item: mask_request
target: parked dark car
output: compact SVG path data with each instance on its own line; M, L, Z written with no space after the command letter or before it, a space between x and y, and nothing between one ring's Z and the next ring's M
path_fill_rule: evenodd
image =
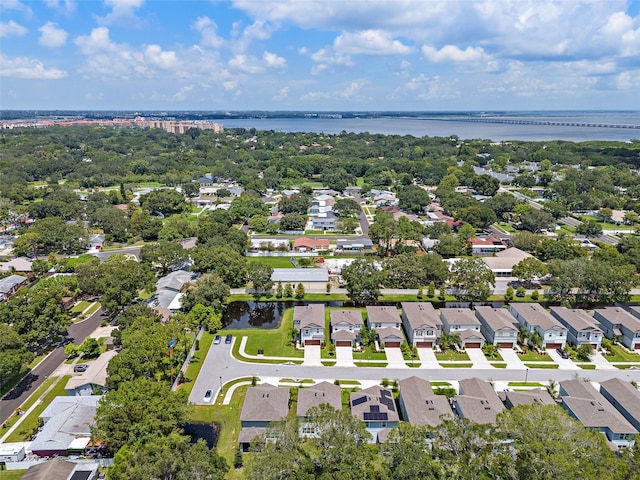
M564 359L568 359L570 358L568 354L564 349L560 348L559 348L556 350L559 355Z
M232 341L232 336L231 334L227 334L225 338L225 344L230 344Z
M88 365L86 364L76 364L74 367L74 372L79 372L81 373L86 371L88 367Z

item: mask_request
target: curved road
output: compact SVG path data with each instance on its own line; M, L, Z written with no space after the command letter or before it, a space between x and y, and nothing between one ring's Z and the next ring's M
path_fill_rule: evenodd
M45 379L55 371L65 359L64 346L60 346L54 350L46 357L11 391L4 396L0 401L0 423L2 423L12 415L15 411L45 380ZM98 309L92 316L81 322L73 324L69 327L67 336L71 339L72 343L79 345L94 331L105 318L102 309Z
M521 370L493 368L487 369L447 368L437 369L415 368L343 367L332 366L328 367L278 364L250 363L237 360L231 356L231 345L222 343L218 345L212 344L188 400L195 404L204 404L203 398L206 391L210 389L214 392L213 399L217 396L216 392L227 382L240 377L279 378L326 380L332 383L335 379L346 380L371 380L380 382L382 378L401 379L416 375L427 380L446 381L456 381L472 377L477 377L484 380L507 381L521 381L542 382L568 380L577 376L597 382L616 377L626 381L634 380L640 383L640 370L581 370L537 369ZM240 337L233 340L240 341Z

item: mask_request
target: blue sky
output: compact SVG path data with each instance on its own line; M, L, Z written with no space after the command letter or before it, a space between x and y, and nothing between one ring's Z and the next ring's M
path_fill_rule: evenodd
M598 0L385 0L180 0L0 0L0 109L253 110L445 110L640 109L640 1Z

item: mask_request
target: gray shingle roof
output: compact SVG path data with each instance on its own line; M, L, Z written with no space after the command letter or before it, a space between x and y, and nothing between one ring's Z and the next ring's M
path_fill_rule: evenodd
M452 410L446 397L442 395L435 395L428 381L418 377L414 376L399 381L400 395L405 408L406 418L403 420L419 425L423 425L438 426L442 421L442 416L452 416Z
M631 331L636 332L640 332L640 319L636 318L628 312L619 307L607 307L593 311L597 313L614 325L619 325L623 326Z
M475 325L480 326L480 323L471 310L467 308L442 308L440 311L443 323L450 326L454 326Z
M506 310L501 308L495 308L488 306L480 306L476 308L476 317L489 328L492 332L503 331L513 331L517 332L518 330L516 326L517 323L513 316Z
M341 390L339 386L326 382L322 382L307 388L301 388L298 390L297 417L306 416L309 409L326 403L338 410L342 408L341 397Z
M398 314L397 308L393 306L367 306L366 308L368 321L369 325L376 323L400 323L401 320Z
M430 302L402 302L401 305L410 326L414 330L429 327L434 329L443 324L437 311Z
M637 429L640 424L640 392L629 383L617 378L613 378L600 383L600 389L601 393L606 394L614 401L610 401L616 409L626 411L626 416Z
M576 331L595 331L602 332L593 317L583 310L577 309L572 309L564 307L551 307L552 315L556 318L568 328L570 327Z
M555 405L556 403L549 393L545 390L538 388L526 391L508 391L504 392L505 400L508 406L512 408L521 405L528 405L538 403L544 405Z
M241 422L247 421L248 422L256 421L261 422L268 422L281 420L285 418L289 410L289 388L283 387L276 387L269 384L264 384L257 386L248 388L246 394L244 403L240 417Z
M366 421L370 420L368 414L375 412L377 406L377 413L386 414L386 419L381 421L394 422L398 422L399 418L392 392L385 388L377 385L358 392L354 392L350 393L350 405L352 415L361 420Z
M7 277L0 279L0 293L7 293L11 292L13 288L26 282L27 281L27 277L20 275L14 274Z
M354 326L362 326L363 324L362 313L358 310L331 310L330 315L330 322L332 326L336 325L343 324Z
M324 312L325 308L324 304L311 304L303 306L298 306L294 307L294 324L300 323L296 328L301 329L311 327L324 328L325 322L325 317Z
M514 310L523 318L524 318L530 327L539 326L543 331L554 330L568 330L544 309L544 307L537 303L511 303L510 308Z

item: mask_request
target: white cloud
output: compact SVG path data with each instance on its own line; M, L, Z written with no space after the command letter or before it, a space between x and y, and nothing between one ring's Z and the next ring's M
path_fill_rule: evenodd
M231 68L245 73L252 74L261 73L264 71L264 67L262 66L257 58L251 55L242 54L238 54L231 58L228 63Z
M76 2L72 0L44 0L44 2L48 7L59 11L66 14L69 14L74 12L76 8Z
M363 80L355 80L346 84L341 88L331 91L311 91L302 96L301 100L309 101L334 100L345 101L343 100L351 101L362 98L361 93L362 88L367 82Z
M194 87L193 85L189 85L182 87L173 97L174 101L183 101L188 97L188 93L192 91Z
M333 52L331 49L323 48L314 53L310 54L310 58L317 64L312 69L311 74L319 74L333 65L352 67L354 64L350 56L337 52ZM307 50L303 51L308 54Z
M460 97L461 93L455 81L448 80L437 75L431 77L421 74L411 78L401 89L395 91L393 97L408 96L420 100L452 100Z
M110 39L109 30L107 27L97 27L92 30L89 36L78 36L73 42L79 47L81 52L86 55L92 55L101 52L113 52L119 47Z
M279 101L287 98L290 90L288 86L284 86L286 87L281 88L276 96L274 96L274 99Z
M136 10L140 8L144 4L145 0L104 0L104 5L111 8L111 12L103 17L96 16L96 20L100 23L106 25L116 24L129 25L138 23L139 19L136 15Z
M39 41L41 45L52 48L63 46L66 42L68 34L64 29L59 28L57 24L52 22L48 22L38 29L41 33Z
M175 69L179 64L175 51L163 51L160 45L148 45L144 52L144 60L149 64L164 69Z
M426 59L432 62L436 63L455 62L453 63L464 62L474 62L482 60L485 54L483 48L472 47L468 47L464 50L462 50L456 46L452 45L447 45L438 50L428 45L422 45L422 52Z
M263 59L267 68L285 68L287 63L286 59L271 52L265 51L263 54Z
M28 79L50 79L57 80L68 76L66 71L54 68L46 68L43 63L39 60L31 58L23 57L10 58L4 54L0 54L0 76Z
M198 17L196 21L192 24L192 28L200 32L201 36L200 44L206 47L219 48L224 44L224 40L217 35L217 25L213 20L206 16L204 17Z
M276 27L263 20L257 20L243 29L241 23L237 22L233 24L233 30L232 35L234 39L231 43L231 47L234 52L238 54L242 54L249 50L253 43L257 41L269 39Z
M394 40L391 34L385 31L368 29L363 31L348 33L344 33L338 36L334 41L333 47L336 51L347 54L382 55L404 55L410 53L413 49L398 40Z
M32 11L29 7L18 0L0 0L0 9L4 11L13 10L24 12L27 15L31 15Z
M15 21L11 20L8 22L0 22L0 38L4 37L15 36L21 36L27 34L27 28L22 26L18 24Z

